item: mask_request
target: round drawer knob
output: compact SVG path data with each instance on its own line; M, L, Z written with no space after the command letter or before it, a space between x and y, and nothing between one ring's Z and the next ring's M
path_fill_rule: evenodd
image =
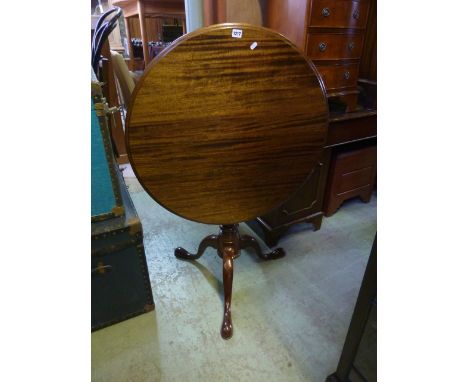
M324 42L321 42L319 45L319 49L322 53L323 52L326 50L327 46L328 45Z
M344 78L345 80L349 80L350 78L350 73L349 71L345 71L344 74Z
M350 42L348 45L348 49L351 51L354 49L355 45L355 43L354 42Z
M353 13L353 17L356 21L359 17L360 15L359 9L356 9Z
M330 11L329 8L323 8L322 11L322 16L324 17L328 17L330 15Z

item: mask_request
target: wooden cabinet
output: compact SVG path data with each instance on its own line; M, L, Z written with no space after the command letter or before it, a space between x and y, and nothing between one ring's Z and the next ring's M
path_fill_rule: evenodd
M177 19L182 23L185 34L185 9L184 0L167 0L163 1L149 0L111 0L112 5L122 8L125 21L125 26L129 50L129 68L132 70L141 69L147 66L151 60L148 44L152 39L157 40L163 24L165 20L172 19ZM143 46L144 66L136 60L133 55L132 47L130 42L133 37L141 38Z
M297 0L287 1L273 0L268 3L265 26L284 34L310 57L323 77L328 97L338 99L346 104L348 112L356 110L358 94L357 85L359 63L362 53L369 9L369 0Z

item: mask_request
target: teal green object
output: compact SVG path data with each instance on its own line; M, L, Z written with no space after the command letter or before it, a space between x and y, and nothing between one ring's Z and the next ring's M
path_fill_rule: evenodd
M98 117L97 117L92 98L91 100L91 184L91 216L94 217L101 215L112 213L112 209L116 206L116 199L113 188L109 165L106 156L104 142Z

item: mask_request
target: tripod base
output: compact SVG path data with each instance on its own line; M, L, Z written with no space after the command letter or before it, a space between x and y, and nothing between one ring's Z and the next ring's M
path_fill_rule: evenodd
M240 235L238 229L238 224L233 225L221 225L218 235L210 235L204 238L199 245L197 253L193 254L180 247L175 249L175 256L180 259L195 260L201 257L206 249L210 247L217 249L218 256L223 259L223 274L224 296L224 311L221 329L221 334L222 338L227 339L231 338L233 333L233 328L231 316L231 304L233 273L233 260L240 255L240 250L247 248L253 248L258 256L264 260L268 260L282 257L286 254L282 248L278 248L269 253L263 253L256 239L248 235Z

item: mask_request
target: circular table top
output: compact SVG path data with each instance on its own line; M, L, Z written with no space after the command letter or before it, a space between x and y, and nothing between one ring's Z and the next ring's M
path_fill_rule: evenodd
M134 90L127 116L126 141L130 162L139 181L152 198L168 210L187 219L208 224L233 224L249 220L267 213L288 199L302 184L320 159L328 124L328 109L323 84L313 64L285 37L268 29L245 24L220 24L197 30L178 39L152 61Z

